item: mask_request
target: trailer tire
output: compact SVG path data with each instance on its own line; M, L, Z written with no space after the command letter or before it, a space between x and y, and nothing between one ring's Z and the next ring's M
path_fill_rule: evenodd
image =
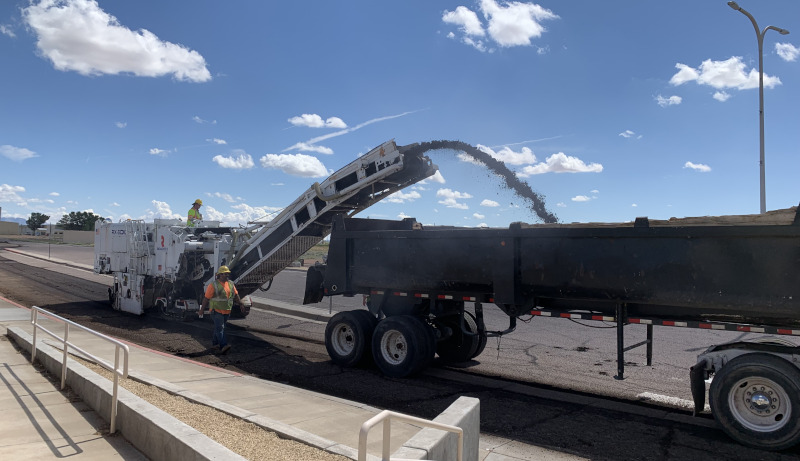
M479 332L479 336L478 343L476 350L469 359L473 359L481 354L484 350L487 344L488 338L486 335L485 330L483 333ZM477 320L474 315L469 312L464 313L468 315L475 321L476 327L476 331L478 330L477 325Z
M358 365L370 357L372 335L378 320L365 310L356 310L336 313L328 322L325 331L325 343L327 351L333 362L341 366L350 367Z
M385 318L378 323L372 338L372 352L375 363L382 373L386 376L394 378L403 378L415 374L427 365L434 352L429 348L431 336L424 329L423 322L414 316L406 315L400 315Z
M486 344L485 338L481 342L481 337L476 335L464 335L460 328L459 322L456 316L456 321L447 322L447 326L451 328L453 333L450 337L443 341L440 341L437 346L437 352L441 359L447 362L457 363L469 361L479 353L478 349L482 342L484 348ZM464 322L467 329L472 333L478 333L477 323L474 316L471 313L464 311Z
M769 450L783 450L800 442L800 370L790 363L778 357L766 354L753 353L737 357L730 361L714 376L709 392L709 401L715 418L726 433L738 442L751 447ZM758 397L760 402L753 402L751 397Z

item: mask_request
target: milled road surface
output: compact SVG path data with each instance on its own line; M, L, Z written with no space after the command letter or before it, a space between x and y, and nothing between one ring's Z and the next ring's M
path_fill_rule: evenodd
M5 258L0 249L0 294L26 306L37 305L99 331L156 349L271 380L426 418L433 418L462 394L481 399L481 429L483 434L493 434L598 460L692 460L725 459L800 460L800 449L796 448L783 453L773 453L746 448L734 442L705 419L697 421L681 416L661 420L653 415L667 415L644 406L618 404L608 399L591 399L590 405L578 399L561 401L493 389L492 384L464 375L464 380L453 380L435 372L408 379L387 379L371 368L344 369L330 363L322 341L301 339L315 331L321 332L322 326L254 310L248 320L265 326L266 334L234 329L234 350L222 357L210 350L210 325L207 321L179 322L148 315L139 317L113 311L107 304L106 286L60 273L15 262Z

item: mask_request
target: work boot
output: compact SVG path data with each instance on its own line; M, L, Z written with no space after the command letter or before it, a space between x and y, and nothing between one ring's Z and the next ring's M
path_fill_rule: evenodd
M231 348L231 346L229 345L224 345L221 350L221 354L226 354Z

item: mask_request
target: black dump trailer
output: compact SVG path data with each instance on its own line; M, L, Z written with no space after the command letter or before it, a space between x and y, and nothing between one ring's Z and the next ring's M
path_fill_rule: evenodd
M795 207L756 215L689 218L654 221L638 217L634 222L615 224L513 224L506 228L465 228L421 225L412 218L396 221L338 217L334 221L326 264L308 268L305 303L319 302L324 296L366 295L368 310L339 312L328 323L325 335L327 349L333 361L349 367L371 357L386 376L404 377L423 369L438 354L444 361L468 361L483 352L487 338L513 332L517 317L532 314L617 322L617 379L623 379L625 350L646 345L648 366L652 357L652 325L666 325L774 334L762 341L710 345L690 371L696 414L704 408L706 395L705 380L714 377L708 393L713 414L723 429L740 443L764 449L782 450L800 441L800 349L786 337L800 335L800 215ZM510 319L505 331L486 331L483 320L483 305L497 305ZM647 341L624 348L623 326L632 323L647 324ZM465 310L465 303L474 303L474 313Z

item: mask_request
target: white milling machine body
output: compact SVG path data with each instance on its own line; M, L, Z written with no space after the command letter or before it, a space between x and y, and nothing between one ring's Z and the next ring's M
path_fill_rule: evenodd
M137 314L156 307L162 314L188 319L196 314L206 286L213 281L214 275L220 266L227 265L245 305L234 307L233 316L244 317L249 311L249 302L245 297L258 289L329 234L334 216L341 214L351 217L384 197L433 175L437 170L417 144L398 147L393 140L382 144L336 172L320 183L315 183L305 192L269 222L256 222L241 228L220 227L219 222L203 221L195 227L187 227L185 220L157 219L152 222L129 220L116 223L98 222L95 228L95 273L113 275L113 284L109 291L109 299L114 309Z

